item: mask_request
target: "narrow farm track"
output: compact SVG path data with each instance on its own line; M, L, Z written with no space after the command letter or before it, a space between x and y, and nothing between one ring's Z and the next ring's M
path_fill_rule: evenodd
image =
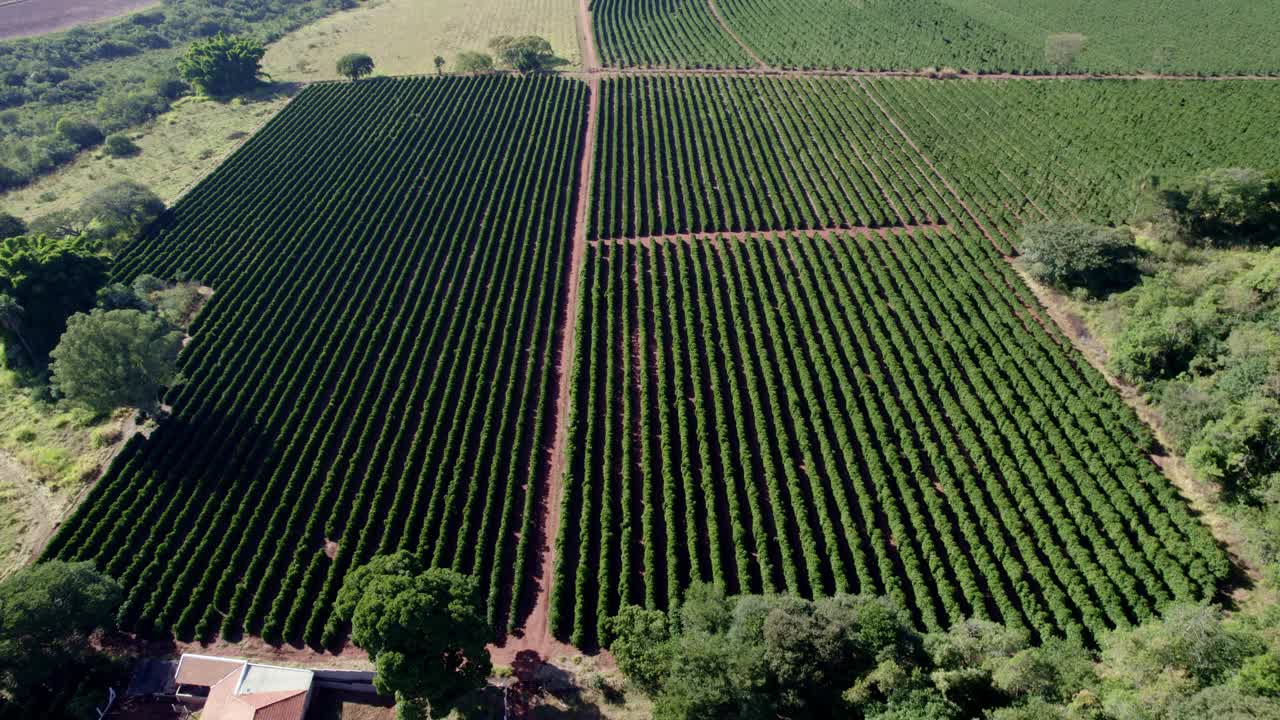
M714 0L707 0L709 9L713 17L725 33L735 41L748 56L763 70L768 71L773 69L729 26L726 20L717 7Z
M546 489L541 517L535 526L540 532L537 540L540 557L533 582L536 588L536 597L519 635L509 634L502 643L489 648L494 663L510 665L519 652L533 651L543 658L580 654L577 649L556 639L549 624L551 581L555 568L554 538L560 525L571 396L571 367L575 350L576 324L579 313L579 293L587 239L587 211L598 114L599 79L593 78L589 83L586 127L575 199L576 204L564 309L559 324L558 361L555 366L556 379L555 426L553 443L547 456ZM589 33L583 47L584 65L594 62L594 50L589 50L590 37Z
M968 204L920 147L916 144L894 116L874 94L871 90L861 83L858 83L865 93L881 111L892 126L896 129L903 139L915 152L918 156L930 169L935 177L941 181L947 190L989 241L1000 250L1000 245L990 231ZM929 183L933 185L932 179L926 178Z

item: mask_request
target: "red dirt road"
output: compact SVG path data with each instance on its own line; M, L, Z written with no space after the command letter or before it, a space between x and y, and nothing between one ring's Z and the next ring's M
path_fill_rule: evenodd
M69 28L77 25L100 21L159 4L157 0L0 0L0 39L39 35Z
M587 211L598 114L599 79L588 80L589 100L577 191L575 218L564 308L560 331L559 363L556 368L557 378L556 423L553 443L549 453L549 469L546 476L548 484L542 520L537 524L541 529L540 561L537 566L538 575L532 579L537 589L535 601L519 636L509 635L501 645L490 645L490 656L496 664L510 665L518 652L532 650L545 660L582 654L578 649L555 638L549 625L550 590L555 561L554 540L559 532L571 396L571 376L579 298L579 288L587 242ZM594 50L583 47L584 65L594 64Z

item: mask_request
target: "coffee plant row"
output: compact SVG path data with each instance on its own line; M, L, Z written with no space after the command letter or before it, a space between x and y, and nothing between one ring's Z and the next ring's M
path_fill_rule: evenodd
M514 620L531 554L554 385L550 353L566 275L575 181L585 122L586 86L578 80L487 78L389 79L312 86L172 210L159 231L131 247L118 264L121 280L142 273L196 276L216 290L179 362L188 381L170 393L173 414L148 438L135 437L47 549L47 557L94 560L128 589L119 619L127 629L175 631L178 638L259 635L270 642L293 641L331 647L344 637L330 610L346 573L375 554L408 548L432 562L478 576L487 594L489 619L500 629Z
M1148 457L1152 439L1107 383L1073 349L991 244L978 234L918 229L643 241L605 241L591 244L582 283L565 489L550 613L553 630L580 645L599 639L602 622L626 603L669 609L695 580L714 583L730 593L793 592L807 597L838 592L886 593L908 608L923 629L939 630L967 617L991 618L1040 636L1063 635L1088 641L1107 629L1138 623L1172 601L1198 601L1213 596L1231 569L1222 549Z

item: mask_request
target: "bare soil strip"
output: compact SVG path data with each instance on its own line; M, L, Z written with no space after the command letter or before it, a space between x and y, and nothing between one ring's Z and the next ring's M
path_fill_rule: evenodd
M159 4L158 0L95 0L91 3L80 0L18 0L9 2L0 2L0 40L39 35L69 28L75 26L104 20Z
M600 66L594 40L589 4L589 0L579 0L578 12L581 47L582 66L586 72L595 72Z
M878 227L860 226L836 226L817 228L802 228L768 229L741 231L718 231L691 233L680 233L620 238L604 238L585 241L594 245L610 245L633 244L645 246L667 242L706 240L743 240L759 237L784 237L795 234L828 236L842 233L869 236L890 233L911 235L920 230L948 230L950 226L944 223L928 223Z
M758 65L761 70L768 71L772 70L764 60L749 46L745 42L729 25L718 9L714 0L707 0L710 11L713 17L727 35L732 38L753 61Z
M575 218L563 315L559 330L560 345L555 370L557 381L554 440L548 454L547 486L540 521L534 524L539 530L539 559L535 577L531 578L536 590L536 597L519 636L509 634L501 644L489 646L491 658L496 664L511 665L518 653L532 650L544 659L581 654L579 650L556 639L549 625L550 593L555 561L554 540L559 530L571 399L571 372L578 314L579 288L587 242L587 213L598 113L599 79L591 79L589 83L588 112L577 189ZM584 65L593 61L593 52L584 48Z

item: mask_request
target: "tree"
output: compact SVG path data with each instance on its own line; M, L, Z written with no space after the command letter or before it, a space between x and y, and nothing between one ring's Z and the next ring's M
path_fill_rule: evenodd
M1220 168L1196 176L1178 187L1157 192L1157 203L1174 216L1176 222L1193 238L1212 245L1220 245L1243 241L1275 242L1280 233L1280 175L1247 168Z
M657 693L668 673L671 651L669 644L671 636L665 613L636 606L627 606L620 609L617 615L605 620L606 636L605 640L623 673L646 693Z
M673 623L657 611L628 606L606 624L606 638L622 670L636 685L655 696L655 717L687 719L757 717L847 717L848 705L882 701L886 693L881 681L890 677L911 676L922 655L920 636L911 629L910 618L890 602L876 597L843 595L811 601L792 596L743 596L727 598L713 586L693 585Z
M377 556L349 574L335 602L335 616L352 624L352 642L367 651L376 668L374 684L380 692L396 695L400 718L418 716L426 709L442 717L450 704L465 692L483 686L492 667L485 646L490 634L476 579L444 568L426 569L416 557L402 550L394 554Z
M433 62L436 69L438 75L443 74L443 68L446 63L445 58L439 55L434 57Z
M27 233L27 225L22 219L6 212L0 212L0 239L13 237Z
M83 222L91 226L98 236L135 235L165 211L165 203L146 186L131 180L125 180L110 184L92 193L81 206L80 212Z
M53 684L66 684L67 667L81 661L91 652L87 636L96 629L110 627L117 607L123 598L123 590L115 580L98 572L91 562L70 563L50 561L19 570L0 584L0 691L11 700L20 702L34 695L50 691Z
M251 89L259 83L261 72L260 64L265 52L264 46L256 39L242 36L229 36L220 32L212 38L194 42L178 62L178 74L202 94L212 96L225 96Z
M1097 292L1113 287L1132 276L1137 251L1130 234L1124 230L1080 223L1028 225L1022 229L1020 249L1028 270L1036 279L1061 287L1082 287Z
M372 73L375 67L373 59L369 55L362 53L351 53L343 56L337 61L336 69L339 74L353 81L357 80Z
M518 37L504 36L493 37L488 46L495 51L498 61L506 67L522 72L532 72L546 69L552 66L556 60L550 43L543 38L531 35Z
M41 363L63 333L69 315L94 307L97 290L106 282L108 262L85 241L77 237L53 238L41 235L24 235L0 240L0 292L11 297L21 309L23 344L28 346L35 363ZM16 330L9 330L8 335L18 340Z
M1045 53L1046 61L1057 70L1061 71L1069 67L1075 60L1084 48L1086 37L1079 33L1053 33L1046 38Z
M74 315L68 320L66 333L51 354L52 387L70 402L97 412L107 412L122 406L133 407L149 413L158 412L161 391L177 381L176 361L182 346L182 335L155 314L132 309L97 310Z
M105 310L132 309L145 311L151 309L150 304L131 287L122 283L114 283L100 289L97 294L97 306Z
M95 124L82 118L64 117L58 120L55 127L57 133L80 149L91 147L103 142L103 133Z
M492 71L494 66L493 59L490 55L483 53L467 51L459 53L455 62L456 71L463 73L486 73Z

